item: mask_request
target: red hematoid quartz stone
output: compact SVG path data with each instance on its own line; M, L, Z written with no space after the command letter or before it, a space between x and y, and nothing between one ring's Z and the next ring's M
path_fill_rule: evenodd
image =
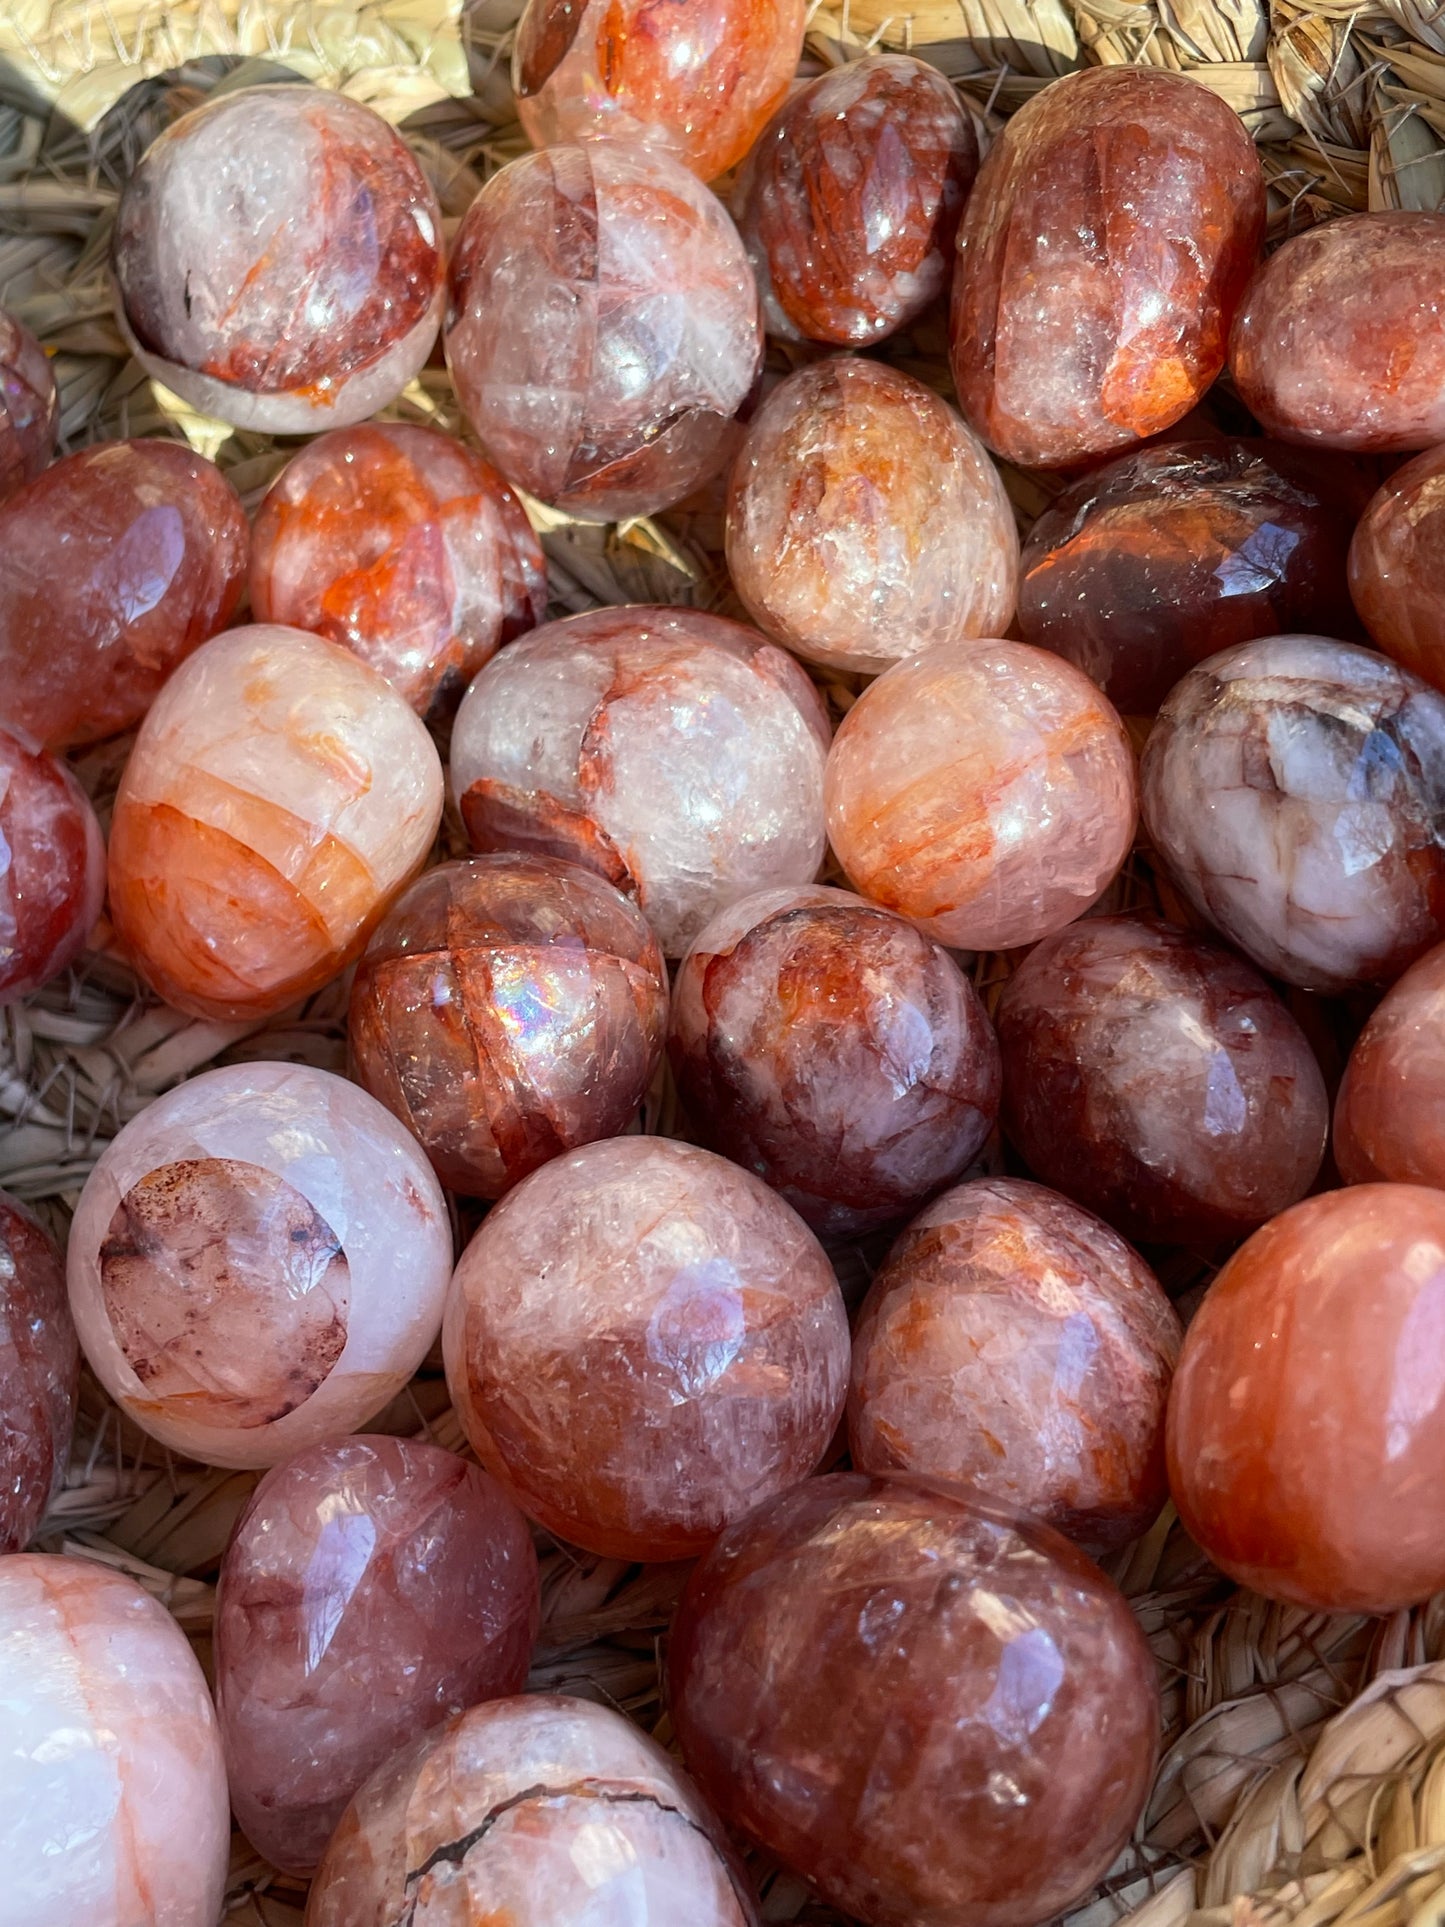
M1008 640L938 645L893 667L865 690L841 723L826 771L827 828L835 852L854 887L950 947L1006 949L1034 941L1080 916L1108 886L1132 844L1136 821L1135 764L1126 733L1112 706L1078 669L1047 652Z
M99 824L88 799L68 768L24 737L0 724L0 1006L28 994L65 970L78 957L101 911L105 891L106 852Z
M449 1189L492 1199L561 1152L625 1130L660 1063L668 1006L668 978L657 943L640 911L597 875L560 859L500 853L433 868L406 890L373 935L356 976L350 1011L351 1045L359 1080L410 1128Z
M62 460L0 508L0 699L0 717L53 748L94 742L137 724L179 662L228 623L244 585L249 547L247 520L237 494L213 463L178 444L147 439L101 443Z
M249 1840L268 1861L293 1873L311 1872L355 1791L398 1747L476 1703L523 1690L539 1616L537 1561L526 1521L493 1480L470 1463L428 1444L392 1437L354 1437L305 1450L265 1475L238 1521L222 1564L215 1617L217 1701L233 1807Z
M419 713L453 706L472 676L504 643L543 620L548 595L540 542L510 489L487 463L453 437L420 426L372 423L323 435L293 458L256 513L250 583L255 619L303 628L350 649L388 679Z
M1337 1099L1334 1124L1334 1154L1346 1183L1386 1180L1445 1188L1445 946L1438 946L1412 966L1379 1004L1354 1046Z
M1437 1474L1445 1449L1445 1355L1435 1338L1445 1266L1445 1193L1412 1185L1366 1184L1308 1199L1258 1231L1218 1274L1187 1333L1171 1400L1167 1432L1171 1490L1185 1527L1210 1558L1241 1584L1274 1599L1318 1611L1376 1613L1413 1605L1445 1586L1445 1490Z
M59 418L58 394L47 356L32 334L10 314L0 308L0 502L40 474L53 453Z
M491 1211L457 1266L447 1304L443 1346L452 1401L478 1458L546 1529L605 1557L644 1561L694 1557L754 1503L808 1476L823 1458L844 1405L850 1342L843 1300L828 1259L799 1217L761 1181L708 1151L667 1138L624 1137L586 1147L543 1166Z
M370 1779L344 1816L309 1895L305 1927L361 1927L361 1923L495 1923L495 1927L596 1927L613 1922L662 1927L756 1927L757 1916L720 1827L673 1761L629 1720L597 1704L555 1696L534 1695L480 1705L400 1752Z
M691 1576L675 1623L669 1656L670 1706L685 1760L722 1816L813 1883L828 1903L877 1927L1030 1927L1063 1911L1100 1877L1132 1830L1153 1777L1158 1714L1153 1661L1128 1605L1089 1559L1046 1526L994 1510L965 1489L917 1479L840 1474L813 1480L764 1506L724 1536Z
M1373 641L1383 652L1437 688L1445 688L1445 447L1427 451L1396 470L1378 491L1356 527L1349 553L1349 586L1356 607Z
M967 1167L991 1130L1000 1101L997 1041L974 989L945 950L905 921L838 889L814 887L761 892L725 909L704 929L678 971L668 1050L684 1111L704 1143L765 1179L820 1233L854 1233L900 1217Z
M1043 1186L1012 1179L986 1179L958 1186L925 1210L896 1242L864 1302L855 1337L849 1405L850 1446L855 1469L876 1473L901 1470L968 1484L999 1504L1034 1515L1096 1552L1125 1544L1148 1528L1166 1499L1164 1424L1169 1385L1182 1337L1180 1322L1150 1270L1125 1242L1093 1215Z
M1236 1240L1299 1200L1309 1190L1323 1157L1329 1122L1328 1100L1318 1064L1299 1025L1256 972L1230 952L1150 918L1121 916L1086 920L1047 939L1032 951L1005 985L996 1016L1004 1058L1004 1127L1033 1172L1137 1240L1178 1243Z
M78 1382L79 1348L66 1297L64 1264L56 1245L32 1215L14 1199L0 1191L0 1553L13 1553L28 1544L64 1478L74 1418Z
M809 81L790 96L749 156L734 197L739 226L757 274L769 333L852 346L870 346L912 320L947 288L959 218L978 167L978 143L973 121L950 82L936 68L906 55L871 55Z
M477 197L458 231L453 254L446 350L461 407L508 481L575 515L602 521L644 514L681 500L727 465L739 436L732 419L750 392L761 362L762 336L757 290L744 248L723 205L676 160L638 147L605 141L525 156L496 173Z

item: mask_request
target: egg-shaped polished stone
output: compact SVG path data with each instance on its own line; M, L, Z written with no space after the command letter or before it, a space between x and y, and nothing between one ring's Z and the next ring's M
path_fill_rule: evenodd
M1336 1101L1332 1148L1346 1183L1386 1180L1445 1188L1445 944L1426 952L1392 987L1370 1017L1353 1048Z
M53 454L59 419L59 400L48 357L34 336L14 316L0 308L0 502L40 474Z
M1395 470L1369 503L1354 532L1349 552L1349 585L1355 606L1377 648L1437 688L1445 688L1445 449L1430 449Z
M106 882L106 847L91 802L67 767L24 735L0 724L0 1006L29 994L69 967L78 957L101 912Z
M66 1296L64 1260L53 1240L29 1211L10 1195L0 1191L0 1553L10 1553L28 1545L64 1479L75 1414L79 1363L78 1343Z

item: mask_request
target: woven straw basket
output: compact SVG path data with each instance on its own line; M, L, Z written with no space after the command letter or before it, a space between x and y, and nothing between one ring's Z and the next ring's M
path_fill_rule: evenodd
M1311 1615L1240 1592L1209 1566L1169 1513L1113 1566L1159 1661L1164 1707L1163 1764L1135 1841L1070 1926L1410 1927L1445 1915L1445 1595L1385 1620ZM63 448L122 434L181 437L222 463L250 507L286 459L267 439L190 416L129 363L112 319L105 257L121 181L157 131L213 88L299 75L363 98L405 129L454 220L492 169L523 149L506 75L517 1L391 0L0 0L0 297L51 349L61 390ZM918 52L952 76L988 131L1040 87L1080 64L1143 63L1186 72L1214 89L1239 112L1262 147L1275 238L1345 210L1445 203L1445 8L1436 0L818 0L806 46L807 73L879 46ZM284 1058L344 1070L344 985L264 1027L193 1022L157 1004L106 946L104 925L82 967L23 1006L0 1012L0 1185L32 1203L61 1235L87 1173L109 1138L159 1092L215 1062ZM134 1431L88 1379L67 1486L41 1530L42 1549L100 1559L130 1574L169 1607L207 1665L214 1579L227 1536L256 1478L174 1460ZM629 1568L541 1540L545 1621L531 1684L604 1700L668 1741L658 1688L659 1651L682 1575L677 1567ZM604 603L669 600L732 612L715 507L600 530L539 509L556 615ZM237 1927L300 1927L305 1895L236 1836L226 1919ZM465 1450L435 1356L376 1427ZM787 1873L754 1863L766 1921L851 1927ZM1334 1083L1363 1012L1297 994L1291 1000ZM941 328L931 321L883 345L885 356L942 391L949 387ZM391 413L461 429L447 375L428 368ZM1110 896L1113 908L1148 903L1184 916L1139 851ZM128 746L124 740L87 753L78 766L104 815ZM1152 1254L1185 1313L1210 1272L1193 1253ZM1054 492L1046 478L1005 474L1024 527ZM851 1298L880 1254L867 1245L834 1254ZM672 1127L671 1093L661 1081L648 1102L646 1129ZM984 995L995 994L1011 960L984 956L974 967ZM824 692L840 711L855 691L840 681Z

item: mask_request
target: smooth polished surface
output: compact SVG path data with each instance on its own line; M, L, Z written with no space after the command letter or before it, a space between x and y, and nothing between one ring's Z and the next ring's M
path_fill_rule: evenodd
M48 358L35 337L16 318L0 308L0 502L40 474L52 456L60 417L58 397Z
M1405 973L1376 1008L1354 1046L1336 1102L1333 1143L1336 1161L1346 1183L1386 1180L1445 1188L1445 946L1436 946Z
M1433 448L1401 466L1382 485L1358 523L1349 552L1349 586L1355 605L1376 647L1437 688L1445 688L1445 448Z
M0 1006L26 995L67 969L78 957L101 912L106 882L106 851L100 827L88 797L65 765L33 744L32 740L0 724Z
M78 1382L79 1348L66 1297L64 1261L58 1247L29 1211L7 1194L0 1191L0 1553L16 1552L30 1542L47 1508L63 1483L73 1426Z

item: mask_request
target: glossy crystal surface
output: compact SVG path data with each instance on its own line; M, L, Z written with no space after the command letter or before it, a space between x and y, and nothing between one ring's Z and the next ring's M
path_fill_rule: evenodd
M1377 648L1437 688L1445 688L1445 448L1430 449L1395 470L1370 501L1355 530L1349 552L1349 587L1357 610Z
M48 358L35 337L16 318L0 308L0 501L40 474L49 461L55 446L59 414L58 397Z
M1333 1140L1335 1159L1346 1183L1386 1180L1445 1188L1445 946L1437 946L1411 966L1376 1007L1352 1050L1336 1102Z
M105 891L106 855L102 834L91 803L67 767L24 736L0 724L0 1006L25 996L62 972L77 958L100 914Z
M74 1421L80 1351L66 1298L64 1260L53 1240L23 1204L0 1191L0 1553L13 1553L29 1544L47 1508L63 1482Z

